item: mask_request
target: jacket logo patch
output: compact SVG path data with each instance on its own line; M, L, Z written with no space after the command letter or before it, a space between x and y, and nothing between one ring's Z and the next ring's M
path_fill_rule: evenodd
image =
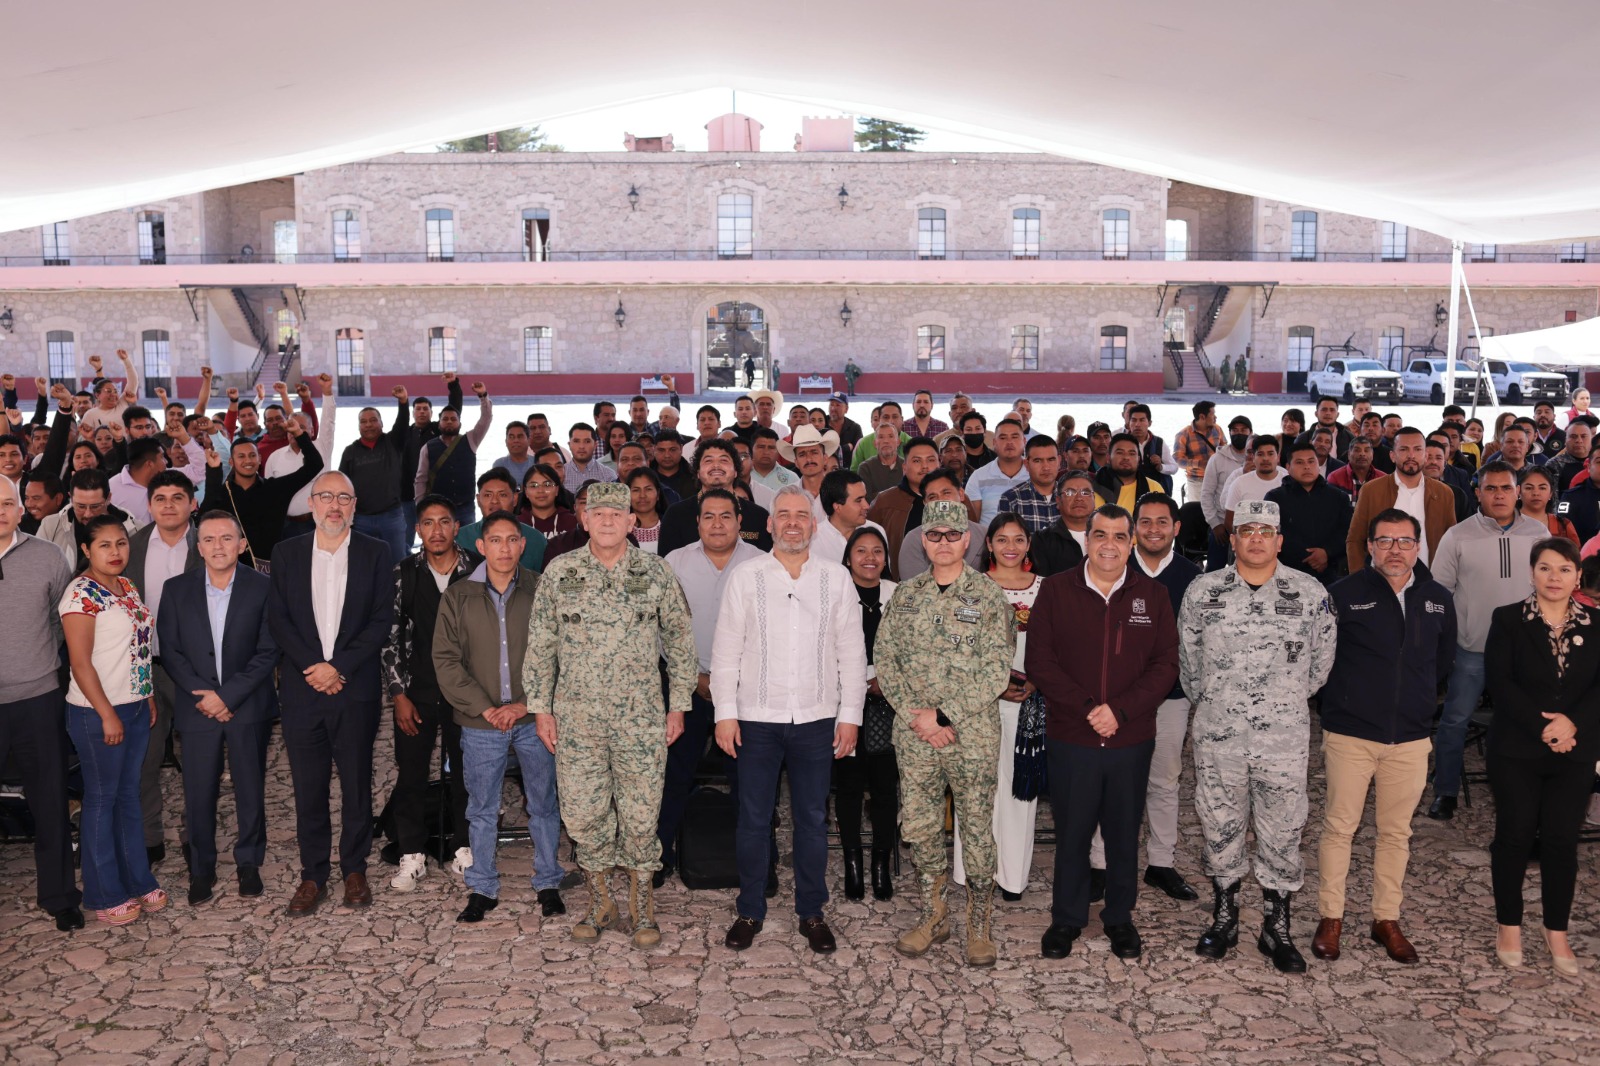
M1425 611L1428 613L1433 613L1442 615L1446 613L1445 605L1429 601L1425 601Z
M980 599L976 596L971 596L958 594L957 598L965 607L975 607L978 603Z
M1145 614L1146 608L1146 604L1144 598L1136 598L1132 600L1131 607L1133 614L1137 615L1141 615Z

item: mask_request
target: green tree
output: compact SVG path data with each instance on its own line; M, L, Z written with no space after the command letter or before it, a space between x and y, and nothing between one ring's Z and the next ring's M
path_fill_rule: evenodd
M439 151L464 153L497 151L502 152L556 152L565 151L562 146L549 143L538 125L499 131L492 135L488 134L447 142L438 146ZM496 148L490 149L490 136L495 137Z
M926 132L908 125L872 118L860 118L860 127L855 134L855 143L867 151L912 151L915 145L926 137Z

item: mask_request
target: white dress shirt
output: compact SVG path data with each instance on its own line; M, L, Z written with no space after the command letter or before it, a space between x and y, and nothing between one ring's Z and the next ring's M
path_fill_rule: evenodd
M813 557L833 562L842 562L848 538L843 534L829 521L820 522L811 542L810 553ZM869 520L863 525L873 528L883 535L887 544L887 535L880 525Z
M145 603L152 616L152 654L160 655L159 639L155 625L159 615L163 587L167 580L183 573L189 550L187 535L181 535L176 546L168 546L158 529L153 529L149 538L143 573L141 577Z
M350 536L347 532L340 545L331 552L325 551L314 541L311 562L311 585L313 613L325 661L331 661L339 630L348 577Z
M866 656L859 601L848 569L835 562L808 556L798 579L792 578L776 556L764 555L739 566L727 577L712 645L710 681L716 720L735 719L784 724L800 724L836 717L841 724L861 725L866 685Z
M1420 474L1415 488L1407 488L1398 472L1393 477L1397 493L1395 507L1414 517L1425 533L1419 540L1419 558L1425 565L1429 563L1429 552L1426 534L1427 520L1425 505L1426 491L1426 478Z

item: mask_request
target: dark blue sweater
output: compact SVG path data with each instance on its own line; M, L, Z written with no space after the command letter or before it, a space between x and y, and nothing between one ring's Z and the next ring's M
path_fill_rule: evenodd
M1174 545L1171 561L1159 575L1152 574L1144 568L1143 561L1136 549L1133 555L1140 571L1151 577L1165 588L1168 592L1174 617L1178 616L1184 596L1189 586L1203 572L1195 564L1177 552ZM1166 698L1170 700L1184 698L1185 694L1179 681L1175 681L1173 688Z

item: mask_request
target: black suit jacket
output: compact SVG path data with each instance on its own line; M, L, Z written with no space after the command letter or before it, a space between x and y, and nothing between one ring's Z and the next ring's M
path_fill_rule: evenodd
M224 624L221 664L216 659L207 600L208 573L205 569L190 570L166 582L157 623L164 666L176 686L175 713L181 730L186 716L200 717L194 690L214 690L237 721L260 722L278 713L272 674L281 654L266 622L270 584L268 577L241 564L236 569Z
M1525 600L1494 609L1484 659L1486 686L1494 704L1488 739L1489 756L1552 761L1565 764L1593 766L1600 754L1600 623L1600 613L1579 607L1584 624L1573 624L1565 674L1559 674L1545 622L1524 618ZM1542 713L1562 713L1576 725L1576 748L1558 756L1542 742L1541 735L1548 722Z
M130 543L128 560L123 573L135 586L143 600L148 604L149 598L145 587L144 572L151 537L160 535L152 522L146 525L130 536ZM191 526L185 533L188 547L184 568L185 574L204 567L203 561L197 550L197 537L195 529Z
M269 625L284 658L280 687L283 706L328 709L345 706L352 701L380 702L382 693L380 659L393 617L394 578L387 547L381 541L350 531L347 585L332 658L324 656L312 606L311 561L317 534L295 537L277 544L272 561ZM328 660L346 680L341 693L330 697L314 690L303 678L304 669Z

